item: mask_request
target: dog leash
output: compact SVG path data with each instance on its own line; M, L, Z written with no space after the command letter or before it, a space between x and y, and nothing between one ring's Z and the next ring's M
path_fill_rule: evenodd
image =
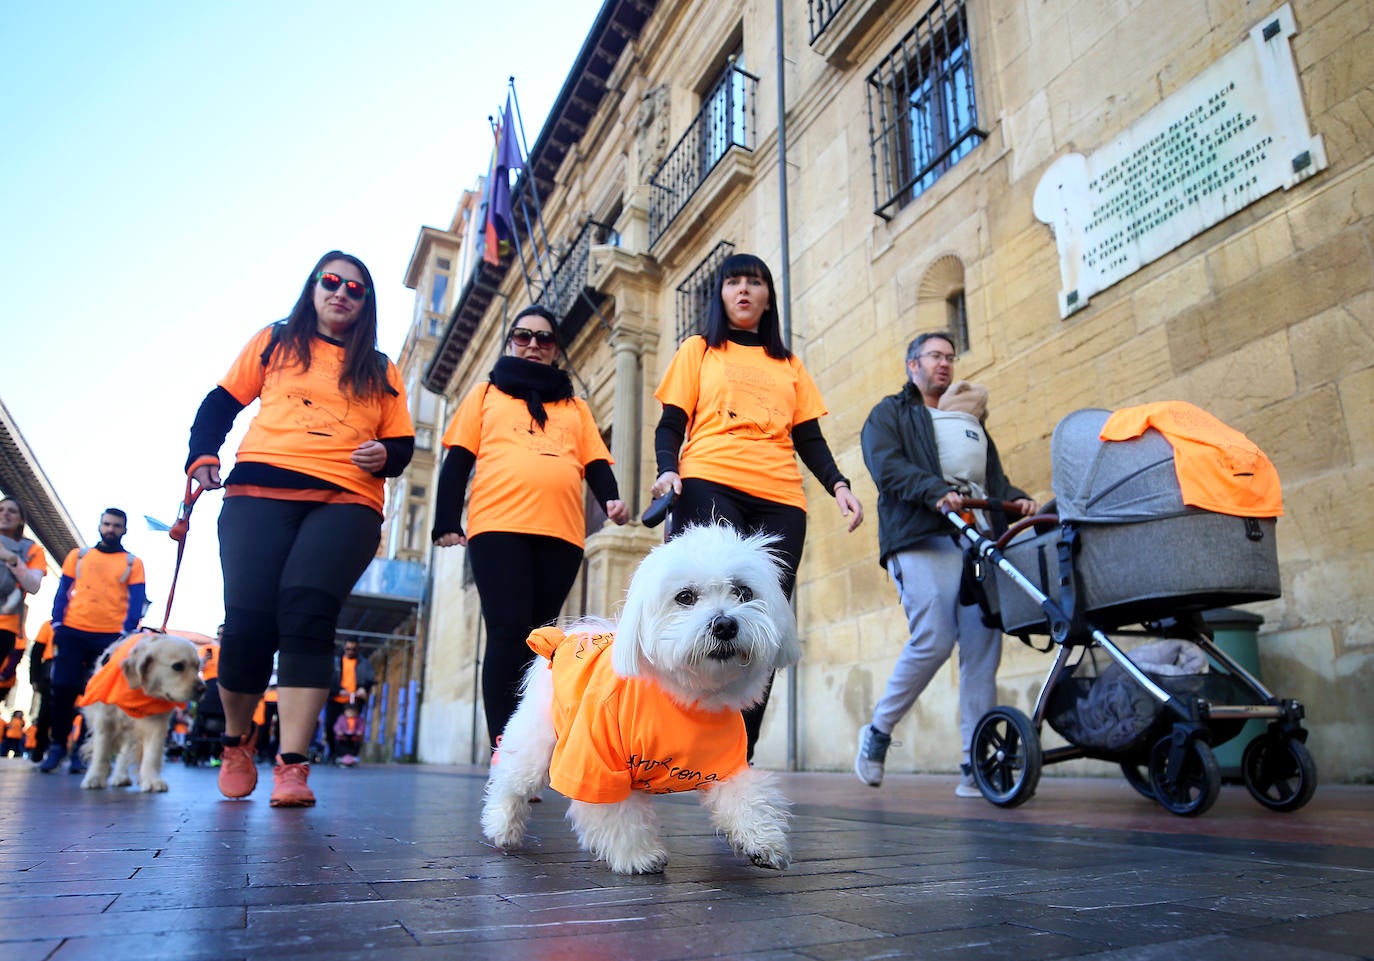
M167 600L161 632L166 633L169 621L177 582L184 554L186 537L189 531L191 513L197 499L207 488L194 480L194 472L202 465L218 465L218 459L210 456L202 456L193 461L187 469L187 479L185 493L178 512L178 517L168 531L169 537L178 543L176 561Z

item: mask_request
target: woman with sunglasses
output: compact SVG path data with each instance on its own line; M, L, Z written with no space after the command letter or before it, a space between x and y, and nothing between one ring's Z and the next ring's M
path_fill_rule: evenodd
M668 532L670 539L687 526L724 520L744 532L767 532L778 537L776 548L784 563L783 591L791 598L806 533L806 500L797 455L835 500L852 533L863 520L863 508L836 465L818 424L826 411L821 395L801 361L784 345L771 272L760 257L737 253L722 263L716 295L710 302L703 335L687 337L673 357L654 395L664 408L654 436L658 475L650 490L654 497L676 492ZM767 689L762 703L744 712L748 756L752 760L768 697Z
M219 662L219 688L226 718L218 784L227 798L247 797L256 786L254 709L269 684L277 654L280 751L273 770L272 807L312 806L316 799L307 782L309 745L332 684L335 631L343 602L374 555L380 540L385 478L399 476L413 454L414 432L399 372L377 347L377 310L371 274L358 258L333 250L317 261L287 319L259 331L245 346L220 384L205 397L191 430L187 472L206 489L226 489L218 528L226 608ZM261 403L239 448L232 473L221 483L218 452L238 413L255 399Z
M486 630L482 683L485 717L492 750L517 704L519 683L534 654L525 642L531 630L556 619L581 567L586 529L583 493L584 478L611 521L622 526L630 517L611 469L612 460L586 402L574 396L569 374L553 365L559 356L555 314L536 304L518 313L488 382L475 387L460 405L442 437L446 452L439 479L433 540L439 547L466 546L481 604ZM461 523L469 474L473 476L466 531Z

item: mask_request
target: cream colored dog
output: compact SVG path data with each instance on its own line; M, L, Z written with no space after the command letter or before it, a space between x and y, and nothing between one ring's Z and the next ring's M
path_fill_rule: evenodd
M205 689L199 677L199 651L192 642L178 636L148 631L121 638L100 655L95 672L78 703L82 707L90 735L82 752L89 766L81 787L93 790L131 785L135 778L142 792L165 792L169 788L161 775L165 743L172 709L182 705Z

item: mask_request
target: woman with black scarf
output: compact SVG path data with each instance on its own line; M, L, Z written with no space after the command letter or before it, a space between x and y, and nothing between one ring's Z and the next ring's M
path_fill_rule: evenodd
M467 546L487 631L482 678L484 710L492 748L517 704L520 679L534 654L525 643L529 632L556 619L580 568L586 536L582 489L584 477L611 521L623 526L630 516L610 467L612 460L586 402L574 396L569 374L553 365L559 356L554 313L536 304L518 313L488 383L477 385L459 406L442 439L447 451L440 474L433 541L439 547ZM466 532L462 523L468 475L473 477Z

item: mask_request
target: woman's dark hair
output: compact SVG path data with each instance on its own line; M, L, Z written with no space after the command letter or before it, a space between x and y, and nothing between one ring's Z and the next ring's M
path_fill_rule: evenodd
M730 328L722 297L723 285L727 279L744 276L761 278L765 283L769 294L769 305L760 319L758 330L761 344L769 357L782 360L789 359L792 355L782 338L775 287L771 273L762 259L752 254L733 254L722 263L706 317L704 335L709 347L718 347L726 342Z
M9 496L0 497L0 504L7 501L14 504L18 511L20 519L20 524L17 533L17 538L22 538L27 522L27 515L24 506L17 498Z
M533 304L519 311L512 321L506 337L506 343L509 344L511 331L518 326L521 319L528 316L538 316L546 320L550 325L551 331L554 335L554 343L563 353L563 345L559 334L560 322L556 314L549 308L540 304Z
M321 257L308 276L298 299L287 318L281 341L286 357L308 370L310 366L310 347L317 330L318 318L314 305L314 291L318 275L329 262L341 260L350 263L362 274L367 292L356 321L350 329L344 342L345 355L339 381L340 390L359 398L376 397L387 390L386 367L377 361L377 316L375 287L369 270L358 257L333 249Z

